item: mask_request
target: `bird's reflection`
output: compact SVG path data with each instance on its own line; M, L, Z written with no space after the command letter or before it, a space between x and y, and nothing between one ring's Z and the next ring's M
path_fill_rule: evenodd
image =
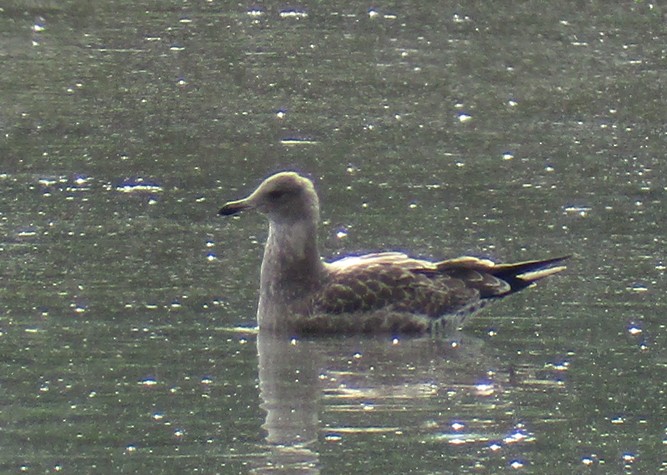
M288 336L260 332L257 339L259 362L259 384L262 409L266 412L265 429L268 448L265 458L257 461L252 473L319 473L320 434L326 439L335 439L340 434L351 434L357 432L376 432L397 430L386 425L387 420L378 420L376 427L359 427L359 420L354 417L355 413L368 412L369 406L383 407L384 415L394 406L404 414L406 406L423 404L438 393L442 384L450 386L453 378L460 382L465 380L472 388L484 372L480 364L469 364L466 360L479 362L481 341L471 337L462 342L460 334L446 340L425 337L398 339L386 337L364 338L295 339ZM324 425L319 421L320 404L326 404L328 412L340 415L339 420Z
M264 466L256 468L255 473L319 473L318 464L318 454L314 447L318 437L318 413L317 406L319 397L318 370L320 364L317 360L319 355L306 345L289 337L260 332L257 340L259 363L259 384L262 408L267 412L263 428L267 431L266 440L270 448L270 453Z

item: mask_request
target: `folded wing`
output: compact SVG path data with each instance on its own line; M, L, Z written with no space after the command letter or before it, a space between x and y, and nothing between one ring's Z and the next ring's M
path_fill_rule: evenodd
M496 299L518 291L530 285L535 281L564 269L564 267L555 265L566 258L561 258L512 264L496 264L491 261L468 256L437 262L415 259L397 251L344 258L327 264L328 280L315 297L314 308L329 313L351 313L384 310L420 314L436 319L449 314L454 314L477 304L482 300Z

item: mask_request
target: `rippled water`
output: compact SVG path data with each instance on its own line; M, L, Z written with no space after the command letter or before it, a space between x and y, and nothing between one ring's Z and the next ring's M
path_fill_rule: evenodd
M664 7L650 2L479 4L401 2L363 6L353 2L304 3L287 6L214 1L112 2L13 0L0 6L0 245L0 348L5 369L0 385L1 468L3 472L296 473L499 473L659 473L667 470L665 278L665 13ZM260 340L253 330L259 264L266 225L260 217L218 218L218 206L249 191L265 176L280 168L298 168L314 177L324 206L321 245L325 256L392 248L435 259L469 253L508 261L573 253L567 272L485 310L462 334L446 339L382 339Z

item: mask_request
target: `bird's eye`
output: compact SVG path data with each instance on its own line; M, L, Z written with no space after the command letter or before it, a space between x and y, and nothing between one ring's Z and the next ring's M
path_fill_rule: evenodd
M273 201L277 200L283 197L287 192L283 190L273 190L268 193L269 198Z

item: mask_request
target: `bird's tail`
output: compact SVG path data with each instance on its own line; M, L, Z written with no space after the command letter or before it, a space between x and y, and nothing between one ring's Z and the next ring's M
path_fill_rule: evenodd
M490 271L494 276L503 280L510 284L512 293L518 291L531 285L537 281L566 269L565 265L557 265L571 256L563 256L561 257L543 260L526 261L512 264L499 264L494 266Z

